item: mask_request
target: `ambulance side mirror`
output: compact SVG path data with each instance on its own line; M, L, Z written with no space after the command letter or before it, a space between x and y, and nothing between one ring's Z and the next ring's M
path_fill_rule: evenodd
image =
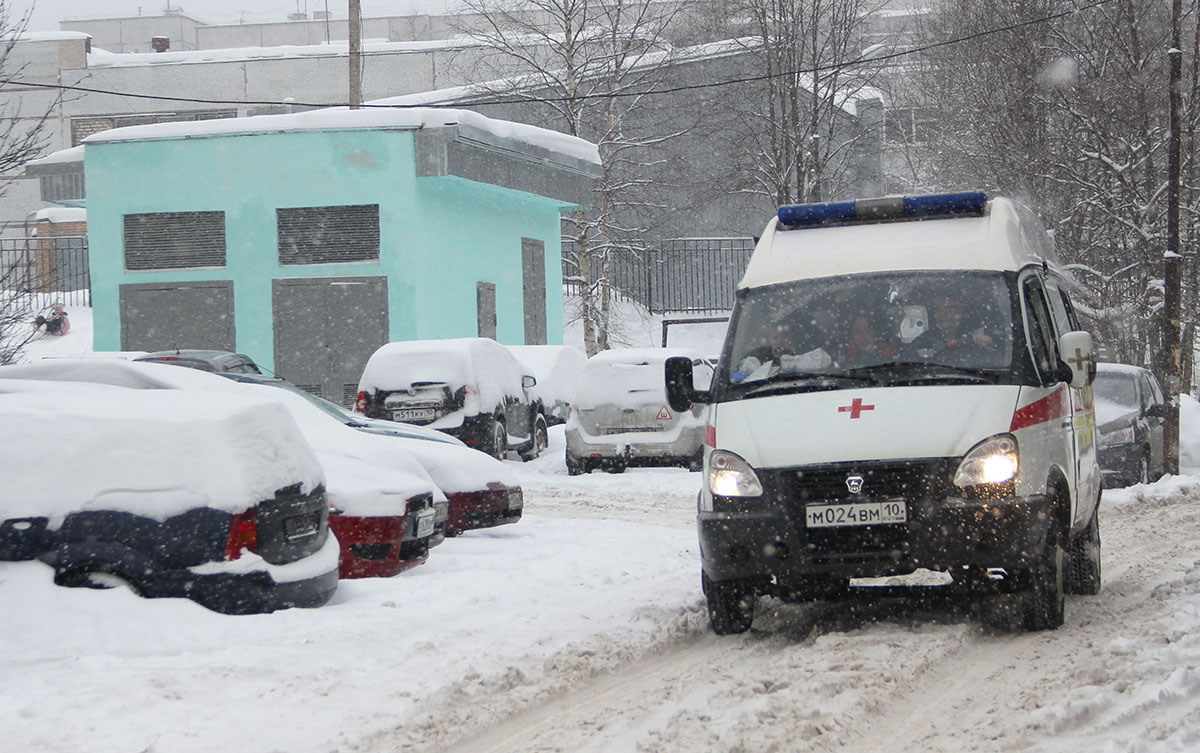
M1062 375L1072 389L1081 389L1091 384L1095 380L1096 369L1091 334L1084 331L1073 331L1062 334L1059 339L1059 352L1063 360L1060 365L1065 367Z
M689 411L694 403L707 403L711 393L706 390L696 390L694 384L694 368L691 358L677 356L668 358L665 363L665 376L668 404L675 412Z

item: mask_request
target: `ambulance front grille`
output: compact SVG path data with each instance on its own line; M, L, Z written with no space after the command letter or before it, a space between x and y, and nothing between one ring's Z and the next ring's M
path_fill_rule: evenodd
M831 464L788 469L774 472L780 488L789 498L801 504L812 502L842 502L860 500L902 498L913 500L944 496L948 493L957 464L957 457L900 461L879 461ZM851 492L849 480L856 476L862 478L862 485L857 494Z
M806 549L814 562L830 564L890 560L898 561L907 558L909 525L920 520L928 506L923 501L945 496L951 490L953 474L959 462L957 457L897 461L854 462L801 467L760 473L769 494L776 495L788 509L793 520L804 521L804 506L809 503L904 499L907 505L909 524L850 527L819 528L804 531ZM851 492L848 480L855 476L863 478L858 494Z

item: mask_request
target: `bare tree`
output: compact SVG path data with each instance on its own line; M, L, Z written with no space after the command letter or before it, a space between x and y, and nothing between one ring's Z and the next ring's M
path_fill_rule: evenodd
M568 222L576 279L582 291L582 319L586 351L591 355L611 345L613 280L612 258L618 250L636 250L646 229L638 225L636 207L653 202L645 168L656 159L653 147L679 133L654 127L657 117L646 98L669 69L675 53L666 36L681 10L681 4L633 0L466 0L465 6L479 17L465 30L495 54L482 56L475 70L476 92L504 96L527 105L523 118L598 143L602 170L592 211L573 212Z
M938 45L909 65L925 115L926 180L940 188L982 187L1013 195L1035 207L1054 230L1059 251L1084 286L1095 327L1111 358L1153 366L1159 338L1157 316L1162 304L1161 258L1165 247L1168 3L1125 0L1089 6L1080 13L1075 0L979 0L969 3L941 1L925 19L921 42Z
M734 120L729 154L744 177L738 190L765 195L776 205L823 200L844 192L852 180L850 154L858 134L854 126L853 100L861 97L880 67L862 60L864 32L872 15L887 3L882 0L733 0L728 6L714 7L725 19L726 30L758 64L758 82L742 87L739 93L726 99L724 106Z
M48 118L58 105L57 98L46 111L31 118L22 114L20 98L11 94L13 80L20 80L24 66L19 61L15 51L19 39L27 27L29 14L14 18L7 3L0 0L0 194L16 179L16 173L26 162L39 156L49 142ZM36 260L28 251L9 253L0 252L0 365L14 362L35 334L30 322L36 306L36 291L42 287Z

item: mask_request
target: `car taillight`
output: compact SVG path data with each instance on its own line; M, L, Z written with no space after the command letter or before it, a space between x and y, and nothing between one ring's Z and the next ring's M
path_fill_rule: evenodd
M365 414L368 401L368 393L365 391L359 391L356 398L355 409L357 412Z
M256 553L257 549L257 524L255 510L250 508L246 512L234 515L231 523L230 532L225 554L225 561L239 560L243 549Z

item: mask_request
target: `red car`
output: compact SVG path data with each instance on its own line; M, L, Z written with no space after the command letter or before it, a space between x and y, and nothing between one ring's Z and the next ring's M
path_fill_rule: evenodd
M343 424L367 433L398 438L407 453L413 456L448 499L448 516L444 523L437 521L431 546L439 542L439 534L454 536L468 530L513 523L520 520L523 509L523 492L515 476L499 461L482 452L469 448L461 441L440 431L404 423L367 418L307 392L285 380L258 375L238 374L222 374L235 381L278 387L300 396ZM334 527L340 540L341 533Z

